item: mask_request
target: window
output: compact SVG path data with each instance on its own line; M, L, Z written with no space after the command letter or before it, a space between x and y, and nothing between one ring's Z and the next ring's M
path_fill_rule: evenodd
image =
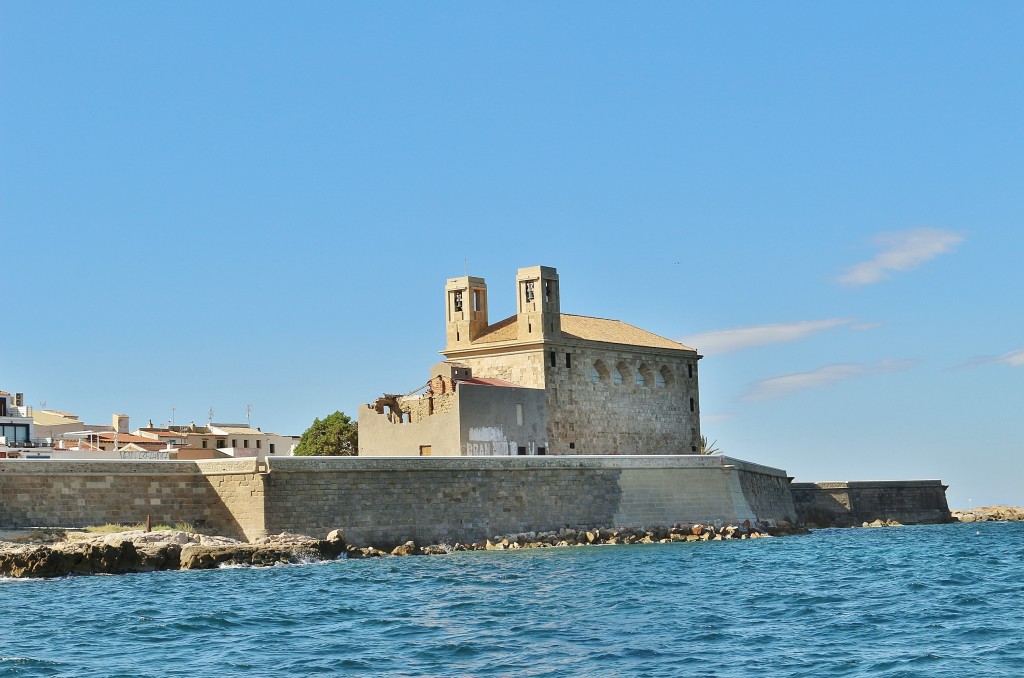
M612 374L612 380L613 384L620 385L631 381L631 371L627 365L623 362L619 362L616 366L615 370Z
M641 364L635 376L635 383L639 386L650 386L654 379L654 375L650 368L645 364Z
M237 439L232 439L231 442L231 447L233 448L237 447Z
M695 412L695 401L693 397L689 398L689 408L691 412Z
M687 366L688 372L688 376L689 378L693 378L693 364L688 362Z
M529 303L533 302L535 297L534 286L534 281L529 281L525 283L525 302Z
M592 382L596 384L601 383L606 383L610 380L611 376L607 367L602 360L598 360L592 365L590 376Z
M455 291L454 294L454 309L457 313L463 311L463 295L462 291Z
M666 381L663 374L660 372L655 375L655 383L656 387L662 388L666 386Z
M420 445L419 448L419 456L432 456L432 446L428 445Z
M517 447L517 455L521 456L525 456L527 453L527 448L524 446L521 446Z
M571 353L567 352L565 354L565 367L567 368L571 368Z
M663 386L670 387L674 385L675 381L674 375L667 366L662 366L659 371L657 376L659 380L656 382L658 386Z
M261 440L256 440L256 447L257 449L261 449Z
M546 448L544 447L538 447L537 450L537 455L546 455Z
M202 442L202 448L207 449L208 447L208 442L210 442L206 439L203 439Z
M550 302L553 294L553 284L551 280L544 280L544 289L545 303Z
M516 421L517 425L522 426L524 423L524 412L522 403L516 403Z
M246 438L246 440L243 440L243 448L248 448L249 446L249 442Z
M216 444L217 448L222 448L226 447L226 439L217 439Z
M575 448L575 444L574 442L570 442L569 445L569 449L574 450Z
M276 445L274 443L270 443L269 446L269 453L271 454L275 454L275 449Z
M556 352L554 351L550 351L550 363L551 367L557 367L557 361Z
M481 309L482 303L482 294L480 290L473 290L473 311L478 313Z

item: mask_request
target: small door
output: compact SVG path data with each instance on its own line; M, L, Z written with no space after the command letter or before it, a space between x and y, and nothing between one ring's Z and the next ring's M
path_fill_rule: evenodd
M432 446L428 445L421 445L419 448L419 456L432 456Z

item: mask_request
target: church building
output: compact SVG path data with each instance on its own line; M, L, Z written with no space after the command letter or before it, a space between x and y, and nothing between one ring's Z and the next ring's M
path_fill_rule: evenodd
M445 289L446 359L431 370L429 382L409 395L386 395L359 409L359 456L424 456L620 454L627 455L697 453L700 439L697 350L620 321L562 313L560 305L560 282L556 268L539 266L519 269L515 280L516 314L492 324L488 318L488 287L482 278L465 276L448 280Z

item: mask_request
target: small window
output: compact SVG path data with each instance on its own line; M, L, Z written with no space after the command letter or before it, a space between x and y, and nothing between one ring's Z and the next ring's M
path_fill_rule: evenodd
M233 448L237 447L237 439L232 439L231 442L231 447Z
M516 417L517 425L522 426L524 423L524 411L522 403L516 403Z
M697 448L696 445L691 445L691 451L693 452L697 452Z
M655 383L656 387L662 388L666 386L666 382L664 376L660 371L655 376Z
M551 367L557 367L557 361L556 352L554 351L550 351L550 363Z
M208 441L207 439L203 439L202 442L202 448L207 449L208 447Z
M689 408L691 412L695 412L695 402L694 398L690 398L689 401Z
M544 447L538 447L537 450L537 455L546 455L546 448Z
M596 368L592 366L590 372L590 378L592 383L596 384L600 383L601 379L600 374Z
M534 281L529 281L525 283L525 301L528 303L533 302L535 297L534 286Z
M243 448L248 448L249 446L249 441L247 440L243 440Z
M517 447L517 455L521 456L525 456L527 453L527 448L524 446L521 446Z
M567 352L565 354L565 367L567 368L571 368L571 353Z
M270 443L269 446L269 453L271 454L275 454L275 445L274 443Z
M457 313L463 311L463 295L462 291L456 291L454 294L454 309Z
M687 366L688 372L688 376L689 378L693 378L693 364L688 362Z
M547 303L551 301L553 286L552 281L548 280L544 280L544 288L545 302Z
M226 439L217 439L216 444L218 448L222 448L226 447Z
M257 440L256 443L256 447L257 449L261 449L261 440Z
M638 371L634 375L635 384L639 386L645 386L647 385L645 376L642 372Z
M570 442L569 445L569 449L574 450L575 448L575 444L574 442Z
M481 290L473 290L473 312L479 312L481 308Z

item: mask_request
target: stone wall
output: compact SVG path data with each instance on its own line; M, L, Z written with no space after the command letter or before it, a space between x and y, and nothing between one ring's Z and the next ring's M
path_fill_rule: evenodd
M801 521L818 526L850 527L877 520L892 520L905 524L936 523L950 522L951 518L945 494L946 487L938 480L918 481L872 481L848 482L792 483L791 488L794 504Z
M577 344L567 342L563 345L553 344L546 345L545 377L547 390L550 446L554 454L685 454L698 451L700 433L697 364L695 357L680 357L679 352L640 347L616 347L610 344L603 348L593 342ZM592 380L591 370L596 367L599 378L597 384ZM615 383L619 366L622 370L622 383ZM637 374L643 375L645 384L637 384ZM566 367L566 353L571 359Z
M560 457L471 457L422 459L298 458L267 460L266 529L271 533L284 530L318 534L340 527L352 542L388 545L411 539L419 543L474 541L497 534L563 528L663 525L686 521L720 521L735 523L765 519L796 520L784 471L746 464L725 457L677 456ZM744 495L744 483L760 492L751 503ZM748 474L770 476L761 480L742 480ZM778 496L768 497L771 487L778 488Z
M154 524L186 522L231 536L239 537L260 525L242 489L241 482L255 478L256 460L218 462L130 461L87 461L19 460L0 462L0 526L11 527L57 526L74 527L112 523L129 524L144 523L148 515Z

